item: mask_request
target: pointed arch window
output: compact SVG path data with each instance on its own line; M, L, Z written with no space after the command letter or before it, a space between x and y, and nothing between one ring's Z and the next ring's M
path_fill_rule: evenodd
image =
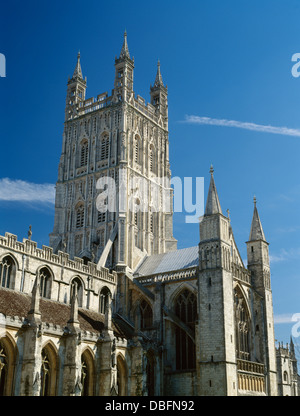
M82 388L81 395L84 396L88 396L89 379L89 375L87 363L83 355L81 358L81 380Z
M101 160L105 160L108 159L109 155L109 136L106 134L104 134L101 139L100 146L100 158Z
M41 269L39 273L40 279L40 296L46 298L50 298L51 286L51 274L49 270L45 267Z
M92 354L87 350L85 350L81 356L81 383L82 387L81 392L81 396L93 396L94 394L94 379L95 375L94 362Z
M73 279L71 283L70 294L70 300L71 302L73 291L76 284L77 286L78 307L82 307L83 303L83 286L81 280L77 277Z
M144 329L151 328L153 324L153 316L152 309L150 305L144 298L140 304L141 320L141 329Z
M13 288L14 283L14 279L15 265L11 257L9 256L5 256L0 263L0 278L1 286L5 288Z
M84 142L83 142L81 146L80 161L80 166L82 167L87 165L88 157L88 142L86 141Z
M155 170L155 158L154 149L153 145L151 145L149 151L149 168L150 172L154 172Z
M41 386L40 395L43 396L49 396L50 394L50 388L51 384L50 382L51 370L50 361L47 353L44 348L42 351L42 355L41 374L40 372L41 380Z
M128 384L127 377L127 369L125 361L120 355L118 355L117 360L117 380L118 396L126 396L127 394L127 382Z
M80 228L83 227L84 223L84 208L83 204L82 204L78 206L76 210L76 228Z
M236 343L237 357L244 360L249 360L250 358L249 335L250 337L250 319L248 315L246 304L243 296L239 290L235 289L234 296L235 315L236 329Z
M141 141L138 135L135 136L134 149L134 159L136 163L141 164Z
M107 305L108 305L109 298L110 294L110 290L106 287L105 287L101 290L100 294L99 303L99 311L101 314L105 314Z
M186 370L195 369L196 365L195 346L193 341L183 329L176 325L175 333L176 341L176 370ZM186 325L195 333L195 322L197 318L197 301L196 297L193 293L186 289L179 294L176 300L175 305L175 312L178 318Z

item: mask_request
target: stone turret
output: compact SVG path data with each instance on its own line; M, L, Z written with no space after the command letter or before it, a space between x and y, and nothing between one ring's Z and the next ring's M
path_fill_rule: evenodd
M254 208L250 232L249 239L247 243L247 250L248 268L251 273L252 285L253 287L261 297L261 304L259 308L263 308L263 316L261 332L261 337L265 337L262 341L266 346L264 349L264 363L268 373L267 380L267 391L269 395L277 395L276 366L275 346L274 325L273 308L271 287L270 274L270 266L268 245L265 236L256 205L257 203L256 197L254 197Z
M237 395L237 376L234 338L235 330L233 307L233 286L230 256L230 225L229 218L223 215L216 188L213 173L213 166L210 170L211 177L204 217L200 224L199 263L199 278L198 282L199 294L198 302L199 308L199 323L198 327L199 347L197 354L197 368L199 379L199 395Z

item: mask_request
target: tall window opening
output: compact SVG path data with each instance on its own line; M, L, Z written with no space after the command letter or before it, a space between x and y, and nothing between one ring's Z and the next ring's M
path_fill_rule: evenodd
M72 280L71 287L70 300L70 302L72 298L75 285L77 285L78 307L82 307L83 303L83 286L81 280L77 277Z
M39 271L40 281L40 296L46 298L50 298L51 282L51 275L49 270L45 267Z
M178 370L195 369L196 365L195 346L194 342L186 332L186 331L176 325L175 333L176 341L176 369ZM179 319L191 329L194 334L195 332L195 322L197 318L197 301L196 297L193 293L186 289L184 289L177 298L175 304L175 312Z
M140 302L141 321L141 329L146 329L152 327L153 323L153 316L152 309L148 302L143 299L141 303Z
M88 157L88 143L87 141L83 143L82 143L81 147L80 162L80 166L85 166L87 165Z
M234 295L236 330L236 340L237 344L236 347L237 353L237 357L241 359L248 360L250 359L249 334L250 326L250 321L247 310L246 304L244 298L239 290L235 290Z
M127 392L127 371L125 362L123 358L119 355L118 354L117 361L117 379L118 395L121 396L126 396Z
M106 133L101 139L100 148L100 159L103 160L108 159L109 155L109 137Z
M14 284L13 280L13 276L15 268L14 262L10 256L5 256L0 263L0 278L1 286L7 288L13 288L13 284Z
M100 294L99 303L99 312L103 314L105 314L107 305L108 303L110 292L108 288L106 287L105 287L101 290Z
M84 208L83 204L82 204L78 206L76 210L76 228L80 228L83 227L84 223Z
M41 386L40 395L43 396L49 396L50 394L50 385L51 370L50 361L46 352L44 348L42 351L42 355L41 374L40 372L41 378Z
M134 150L134 159L136 163L141 164L141 142L139 136L136 135L135 137Z

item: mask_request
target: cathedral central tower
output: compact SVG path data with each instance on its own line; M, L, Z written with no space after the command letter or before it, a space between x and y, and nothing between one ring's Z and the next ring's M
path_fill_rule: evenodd
M55 218L53 231L50 235L50 243L55 253L59 250L68 252L71 257L80 257L107 267L133 270L145 255L158 254L176 249L177 243L173 236L171 175L169 161L168 111L167 87L163 83L159 62L154 85L150 87L150 103L146 104L144 99L133 92L134 60L130 55L125 31L123 45L119 56L115 60L115 71L114 88L110 96L106 92L86 100L86 79L83 78L79 53L73 77L68 80L62 150L56 187ZM114 198L114 204L110 204L107 198ZM102 197L102 210L97 203ZM115 183L115 191L109 186ZM122 192L122 201L120 201L120 188Z

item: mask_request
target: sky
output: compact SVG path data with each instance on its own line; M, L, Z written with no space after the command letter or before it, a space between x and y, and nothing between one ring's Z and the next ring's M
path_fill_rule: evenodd
M120 53L126 29L130 54L135 58L134 91L149 102L150 85L154 83L158 59L164 83L168 85L170 161L172 177L190 177L195 185L197 177L204 178L205 199L208 191L211 163L223 213L229 209L235 239L246 266L246 242L249 236L253 210L254 194L266 238L269 243L276 340L287 343L294 334L294 342L299 343L296 314L300 314L299 298L300 294L300 222L299 215L300 197L299 168L300 142L300 80L292 56L300 52L300 2L295 0L226 1L200 0L176 1L92 1L22 1L10 0L1 6L0 27L0 52L5 58L6 76L0 77L1 162L0 167L0 235L10 232L17 235L20 242L27 237L28 227L32 225L32 238L39 246L48 245L54 219L54 195L61 149L67 81L74 71L78 51L80 51L83 75L87 77L87 99L103 92L112 93L114 78L114 58ZM185 222L187 213L174 213L174 234L180 248L197 245L199 241L199 225Z

